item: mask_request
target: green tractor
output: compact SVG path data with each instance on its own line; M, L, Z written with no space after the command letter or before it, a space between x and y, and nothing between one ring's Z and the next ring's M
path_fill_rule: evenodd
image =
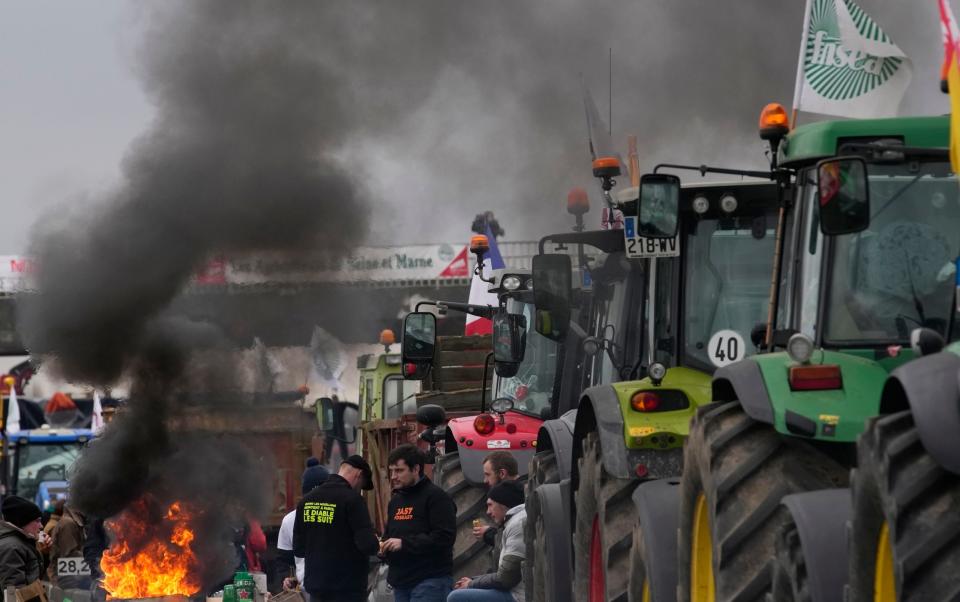
M648 173L637 187L622 191L616 196L625 212L625 252L618 262L642 260L646 267L594 294L593 335L580 342L585 352L584 368L596 372L576 400L575 409L541 427L533 465L559 462L558 482L537 482L532 468L528 499L527 548L532 575L527 587L531 600L569 600L672 599L675 595L676 520L683 445L695 408L710 401L710 378L714 369L745 359L754 349L746 343L756 322L766 318L781 190L776 181L709 183L680 187L676 177ZM534 259L534 287L538 313L561 325L571 300L569 259L561 255L542 254ZM645 209L673 195L673 208L644 221ZM769 178L769 173L703 168L708 171ZM667 238L648 237L656 225Z
M851 515L849 472L856 462L856 443L869 418L891 411L881 401L884 382L890 372L916 356L909 346L910 330L924 326L945 336L952 310L948 291L953 285L953 263L959 251L960 205L956 178L947 159L948 117L828 121L802 126L788 133L783 125L763 131L778 148L777 179L790 184L792 203L785 204L780 216L773 279L771 318L757 339L767 351L716 371L712 384L712 404L697 409L685 450L679 514L679 600L754 600L770 594L777 600L840 600L847 582L846 524ZM874 560L854 565L853 574L870 571Z

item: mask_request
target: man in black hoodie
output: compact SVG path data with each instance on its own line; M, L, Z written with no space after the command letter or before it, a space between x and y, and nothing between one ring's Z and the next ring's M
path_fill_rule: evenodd
M357 489L372 489L372 475L370 467L362 457L354 455L343 461L337 475L330 476L328 480L305 496L298 506L293 531L293 555L305 558L304 589L311 595L311 602L361 602L366 599L369 557L377 554L378 542L365 504Z
M456 535L456 507L450 496L423 475L425 460L423 452L413 445L407 444L394 449L388 457L388 469L394 493L388 506L387 524L380 551L390 565L387 582L394 588L395 602L443 602L452 588L453 548Z

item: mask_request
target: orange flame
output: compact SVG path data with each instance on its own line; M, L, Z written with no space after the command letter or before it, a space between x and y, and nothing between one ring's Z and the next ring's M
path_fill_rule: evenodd
M200 590L199 563L191 546L196 534L189 527L194 514L184 509L181 503L175 502L168 506L161 521L149 521L150 505L147 500L140 500L115 519L108 521L108 526L115 534L115 541L102 557L101 568L104 574L103 586L111 598L142 598L175 595L191 596Z

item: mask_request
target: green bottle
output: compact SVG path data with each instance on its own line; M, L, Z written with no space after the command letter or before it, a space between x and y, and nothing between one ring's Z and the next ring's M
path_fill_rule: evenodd
M223 590L223 602L237 602L237 597L236 590L235 586L231 584L226 584Z
M236 602L253 602L255 591L255 583L250 573L246 571L237 571L234 577L234 584L236 592Z

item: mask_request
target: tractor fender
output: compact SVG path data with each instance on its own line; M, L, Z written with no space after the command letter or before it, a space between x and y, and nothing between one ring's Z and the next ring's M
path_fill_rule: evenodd
M552 599L561 602L570 602L572 598L571 583L572 565L571 558L569 506L569 479L561 483L543 484L530 494L538 497L540 512L548 533L545 544L548 566L550 567L548 579L552 582L549 590L553 595Z
M785 496L782 501L790 513L798 531L809 581L812 602L833 602L843 600L845 586L848 579L846 524L852 515L851 489L844 488L798 493Z
M774 415L771 401L762 376L759 364L747 357L746 359L718 369L714 375L712 386L713 392L713 401L738 401L748 416L757 421L769 424L774 424Z
M649 566L648 575L657 575L656 579L650 579L651 600L667 600L675 598L678 580L677 562L678 546L679 510L681 503L679 479L671 478L644 482L634 490L632 497L638 513L638 521L649 544L646 549L656 550L656 554L644 554L644 560Z
M544 422L537 436L537 451L550 450L554 452L557 461L557 465L561 479L569 478L572 464L573 436L577 410L570 410L558 418Z
M616 478L629 479L635 476L625 441L625 427L620 402L613 387L609 385L601 385L585 390L580 401L574 433L574 441L582 441L588 432L595 429L600 438L602 464L607 473ZM575 465L580 453L579 444L575 444L573 452L571 467Z
M915 360L894 370L884 387L881 399L881 412L885 413L905 409L903 402L908 402L923 446L938 464L954 474L960 474L960 447L956 444L960 431L960 358L951 352L941 352Z

